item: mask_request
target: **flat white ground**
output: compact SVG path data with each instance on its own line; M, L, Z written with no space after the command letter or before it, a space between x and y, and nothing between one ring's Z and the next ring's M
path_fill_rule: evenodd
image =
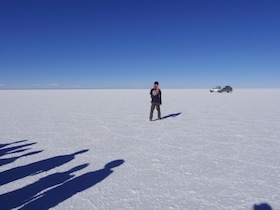
M207 90L163 90L162 116L180 113L180 115L153 122L148 122L150 105L149 90L14 90L0 91L0 201L2 209L16 208L31 209L100 209L198 209L232 210L253 209L254 204L266 203L276 210L280 210L280 89L235 90L232 94L211 93ZM90 150L80 154L72 154L82 150ZM72 168L88 163L81 167L69 172ZM106 164L116 160L120 160L110 164L104 168Z

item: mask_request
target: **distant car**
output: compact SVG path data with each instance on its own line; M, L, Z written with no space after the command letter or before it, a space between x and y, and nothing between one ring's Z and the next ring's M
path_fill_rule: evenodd
M222 89L221 86L217 86L211 89L210 88L210 92L221 92Z
M234 89L230 86L226 86L219 92L223 93L224 92L231 93L233 90Z

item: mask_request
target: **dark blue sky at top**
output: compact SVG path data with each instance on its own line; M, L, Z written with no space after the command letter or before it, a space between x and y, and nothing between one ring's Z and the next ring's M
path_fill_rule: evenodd
M161 88L206 88L218 85L229 85L242 88L280 87L280 1L260 0L114 0L33 0L1 0L0 5L0 89L7 88L71 88L75 87L92 88L149 88L155 80L159 80Z

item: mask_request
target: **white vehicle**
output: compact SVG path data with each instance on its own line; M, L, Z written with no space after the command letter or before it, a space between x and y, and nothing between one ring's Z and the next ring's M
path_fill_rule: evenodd
M210 88L210 92L221 92L222 89L221 86L217 86L211 89Z

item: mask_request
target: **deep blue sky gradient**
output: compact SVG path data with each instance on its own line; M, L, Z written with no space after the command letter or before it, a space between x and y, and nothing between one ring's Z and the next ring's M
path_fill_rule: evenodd
M0 89L9 88L71 88L75 87L90 88L149 88L155 80L159 80L161 88L209 88L216 85L230 85L240 88L280 87L280 1L271 0L99 0L2 0L0 4Z

